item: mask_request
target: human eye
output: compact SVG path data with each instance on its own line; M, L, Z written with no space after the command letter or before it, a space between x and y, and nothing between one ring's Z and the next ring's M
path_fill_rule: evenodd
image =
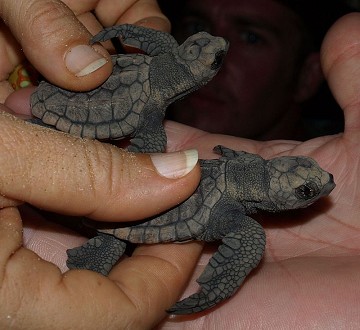
M260 34L250 30L241 30L243 31L239 31L239 39L244 43L250 45L255 45L260 44L264 42L264 39Z

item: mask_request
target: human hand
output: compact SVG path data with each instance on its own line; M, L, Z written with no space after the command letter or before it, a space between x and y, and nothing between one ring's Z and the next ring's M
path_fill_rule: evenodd
M128 154L108 145L68 137L58 132L52 132L27 124L4 113L10 109L0 105L0 119L1 133L0 159L2 170L0 186L0 240L3 246L0 257L0 327L33 328L70 328L74 326L90 328L117 328L121 325L148 327L158 322L164 316L164 309L176 299L177 292L181 289L180 283L188 277L200 248L198 244L185 245L179 249L174 247L142 251L137 249L138 262L129 261L127 270L123 267L119 274L115 270L113 279L98 278L96 274L82 275L76 272L62 276L58 269L22 246L22 229L21 218L15 206L27 202L42 208L75 215L86 215L95 219L133 219L142 218L166 209L186 198L195 188L199 179L199 168L182 177L195 164L186 164L184 153L168 160L166 168L173 168L179 179L171 179L158 175L149 156ZM7 75L23 58L14 37L18 39L27 56L48 79L68 88L86 89L99 84L109 73L111 69L108 64L89 75L74 76L63 62L70 47L89 43L89 34L73 15L59 1L0 1L0 15L7 23L13 34L2 24L1 29L0 49L4 53L0 60L3 100L12 92L6 84ZM25 242L30 246L39 237L42 254L54 252L50 234L56 230L55 247L59 247L63 233L47 223L43 224L38 214L25 208L22 214L27 227L24 234ZM147 18L143 15L157 15L161 18L154 1L123 1L125 15L115 19L133 22ZM28 95L23 90L8 102L15 114L24 111L20 99L28 101ZM138 313L137 308L147 308L144 294L159 301L159 313L148 307L149 318L144 317L145 313ZM164 282L162 276L170 277L178 289L164 297ZM99 1L95 11L101 17L100 2L105 15L109 1ZM80 5L75 9L81 12L82 3L73 1L69 5ZM94 46L101 55L108 56L100 46ZM141 264L141 273L135 276L136 264ZM159 24L148 19L145 25ZM46 248L46 239L50 239L50 249ZM67 311L56 312L62 305ZM72 308L72 316L66 317L63 313L67 314ZM47 316L60 315L57 320ZM117 317L119 307L124 312ZM92 306L82 302L86 301L92 301ZM39 236L47 232L45 239ZM75 242L81 238L73 236ZM35 303L40 298L41 303Z
M24 1L0 0L0 16L6 24L2 22L0 28L0 103L4 103L5 99L14 92L7 78L17 65L23 62L25 58L46 78L55 84L67 89L82 91L94 88L101 84L111 73L112 67L108 52L99 44L89 46L90 33L94 34L98 32L105 26L126 23L133 23L167 31L171 28L168 19L161 13L156 0L132 0L113 3L111 0L88 1L68 0L59 1L39 0ZM18 102L27 100L26 96L12 95Z
M358 285L360 270L360 208L359 204L360 188L360 128L359 92L360 88L360 49L358 41L360 30L360 14L352 14L340 20L329 32L323 44L322 55L323 68L330 86L345 115L345 134L317 138L303 143L286 141L257 142L229 137L212 135L189 129L181 129L178 125L168 124L168 134L170 142L177 148L200 148L200 157L208 157L212 146L219 144L223 144L233 149L258 153L267 158L283 155L307 155L316 159L323 168L334 175L336 187L327 201L320 201L307 209L283 215L261 216L259 220L265 228L267 236L267 244L264 260L233 297L216 308L200 315L190 316L179 316L165 320L157 329L273 329L356 328L360 322L359 305L360 289ZM197 290L195 280L201 273L214 249L209 248L199 261L195 273L183 295L185 297Z
M220 143L235 149L242 149L269 157L282 154L300 154L313 156L327 171L333 172L337 185L330 198L332 205L317 204L297 215L277 216L273 219L263 219L268 237L267 253L263 262L233 298L205 315L199 316L181 317L182 323L168 321L159 328L220 328L259 327L265 324L269 328L294 326L308 328L316 323L326 328L335 324L357 324L358 319L357 302L359 291L356 285L359 271L359 244L356 240L359 233L358 217L360 208L354 202L359 193L357 167L359 163L359 133L357 127L360 121L357 107L360 76L356 74L359 61L355 56L358 51L357 38L360 28L354 15L339 22L329 35L324 46L324 70L335 94L346 115L346 130L343 135L320 138L303 143L293 142L271 142L263 143L222 136L212 135L172 123L167 125L170 149L178 149L187 146L199 146L202 157L213 156L211 150L213 146ZM41 283L37 290L21 290L27 299L23 306L34 306L35 297L44 296L45 288L53 299L44 306L38 301L39 306L49 308L36 318L31 307L23 320L44 323L50 316L59 316L59 306L68 308L64 322L75 315L68 312L77 302L76 308L81 308L78 314L82 322L89 322L89 327L107 326L103 317L111 319L113 327L137 327L136 316L148 321L148 315L153 315L152 321L162 316L158 309L175 301L169 296L174 288L179 289L180 278L166 277L169 264L178 261L172 251L177 251L180 262L193 261L199 251L196 245L171 245L140 247L135 256L120 264L115 273L122 272L125 276L134 263L139 262L138 268L133 268L128 280L135 282L134 274L147 274L151 264L161 277L148 279L147 285L154 281L151 294L147 295L141 285L138 293L129 291L132 297L139 298L137 307L130 311L123 307L124 301L117 300L119 291L113 285L108 292L109 282L101 277L100 283L104 286L98 292L93 280L99 278L95 273L89 280L82 271L78 278L70 272L62 276L49 263L42 270L43 277L36 277L30 283ZM34 230L34 235L28 238L28 244L35 246L41 252L42 241L38 231ZM10 246L7 254L0 259L6 259L14 249L14 236L10 235L3 246ZM71 245L58 236L49 251L56 250L56 242L62 242L61 250L78 245ZM106 305L98 300L94 304L90 297L100 297L118 305ZM57 287L51 286L52 281L70 277L73 281L62 280ZM200 273L205 262L202 257L195 275ZM76 287L66 290L63 284L73 283L77 281ZM161 281L161 297L154 295L157 286ZM79 287L86 288L79 305ZM147 253L148 264L143 263L141 253ZM87 319L83 316L87 307L90 312ZM165 263L159 264L160 258L166 258ZM3 220L4 228L12 229ZM1 230L2 235L5 239L7 231ZM96 323L99 314L102 324ZM29 276L23 281L29 284ZM183 266L186 272L190 268ZM26 276L32 270L27 269ZM19 244L20 236L15 245Z
M64 214L84 216L103 221L130 221L147 217L162 212L187 198L195 189L199 181L200 173L198 166L193 169L197 160L196 154L186 153L148 155L128 153L114 146L95 141L85 140L40 127L28 128L30 124L1 111L0 116L0 165L1 169L0 192L0 240L2 247L0 254L0 328L16 328L37 329L41 327L63 329L72 327L117 329L121 327L148 328L159 322L164 317L165 309L174 302L193 267L201 246L197 244L188 244L181 247L169 246L154 246L149 249L140 248L135 251L135 257L125 260L121 268L115 267L108 279L90 271L70 271L63 275L55 265L47 262L23 246L21 217L15 206L25 202L42 209ZM65 267L65 241L61 237L67 233L48 223L42 223L38 213L25 208L23 215L25 226L25 245L39 247L39 255L56 252L61 244L61 252L56 258L63 262L59 266ZM70 239L76 246L80 238L73 235Z

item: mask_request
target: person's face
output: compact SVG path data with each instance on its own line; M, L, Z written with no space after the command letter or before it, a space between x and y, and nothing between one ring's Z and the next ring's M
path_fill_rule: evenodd
M188 36L199 31L207 31L214 35L225 37L230 41L230 47L222 68L216 77L205 87L175 105L174 119L192 126L216 133L222 133L246 137L259 138L282 121L286 122L286 113L295 103L294 99L296 90L299 65L299 51L301 43L301 32L298 18L292 11L275 1L267 0L203 0L201 1L188 1L186 15L182 20L175 34L182 41Z

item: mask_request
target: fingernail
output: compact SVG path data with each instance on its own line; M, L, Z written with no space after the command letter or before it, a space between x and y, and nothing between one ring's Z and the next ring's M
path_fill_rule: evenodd
M66 54L65 58L65 62L67 69L76 75L74 76L81 77L87 75L95 71L103 66L107 63L107 59L90 46L86 45L78 45L73 48Z
M167 178L174 179L183 177L187 174L194 168L197 163L198 159L198 152L194 149L184 151L172 153L167 153L151 154L151 158L154 165L159 174Z

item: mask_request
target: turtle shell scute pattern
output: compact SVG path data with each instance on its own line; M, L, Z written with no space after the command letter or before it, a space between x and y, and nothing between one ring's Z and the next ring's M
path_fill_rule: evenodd
M174 241L184 241L197 237L204 232L211 217L212 212L216 211L216 205L220 200L226 187L225 178L226 162L218 161L219 166L212 166L214 161L201 161L202 167L202 179L200 185L193 195L185 202L163 214L155 217L138 225L126 227L119 227L111 229L98 229L98 232L103 233L110 234L120 239L129 241L135 243L151 243Z
M140 114L144 109L150 97L149 66L152 58L146 56L133 54L130 56L124 55L112 57L113 65L113 73L100 87L88 92L73 92L56 87L46 82L41 82L36 92L32 96L32 113L46 124L51 125L62 131L79 136L100 139L119 139L134 133L139 125Z

